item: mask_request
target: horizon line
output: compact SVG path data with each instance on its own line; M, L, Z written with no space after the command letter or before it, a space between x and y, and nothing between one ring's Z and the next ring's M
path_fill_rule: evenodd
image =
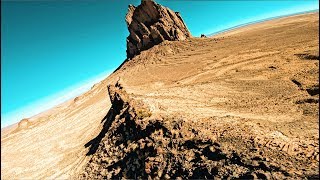
M31 102L24 106L8 112L1 114L1 129L8 127L17 123L26 118L31 118L59 105L66 102L87 92L91 89L93 85L100 82L111 75L113 72L113 70L107 70L95 76L90 77L78 83L69 86L57 92L44 97L32 102Z
M303 11L292 13L287 14L283 15L280 15L267 18L265 18L248 22L246 23L239 24L228 28L205 35L210 37L216 35L229 31L240 28L247 26L256 24L273 20L283 18L297 15L301 15L311 13L319 12L319 9L314 9L312 10Z
M67 87L57 92L52 94L30 103L23 107L18 108L9 112L2 114L1 112L1 119L5 118L9 120L4 122L1 120L1 129L8 127L17 123L24 118L30 118L48 110L61 104L90 90L93 85L100 82L104 79L111 75L115 70L108 70L101 73L96 76L91 77L84 80L79 83L75 83L75 84ZM284 15L280 15L262 19L240 24L221 30L217 31L213 33L207 34L208 37L212 36L236 29L241 28L246 26L281 18L288 17L296 15L312 13L319 12L319 9L310 10L293 13L288 14ZM16 113L21 113L25 115L22 115ZM25 112L31 110L30 112ZM56 100L59 99L61 100Z

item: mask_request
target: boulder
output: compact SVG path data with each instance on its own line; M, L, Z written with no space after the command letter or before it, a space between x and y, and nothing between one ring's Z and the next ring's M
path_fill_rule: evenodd
M201 38L206 38L207 36L203 34L201 34Z

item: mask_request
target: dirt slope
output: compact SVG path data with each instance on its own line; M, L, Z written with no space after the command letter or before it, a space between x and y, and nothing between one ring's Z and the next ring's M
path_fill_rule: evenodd
M194 38L185 41L173 42L166 41L142 53L126 63L116 72L100 83L94 86L89 92L46 113L30 119L1 137L1 179L22 179L88 177L136 177L187 178L216 176L221 177L295 178L300 177L314 177L318 174L319 160L319 78L319 25L318 12L273 20L245 27L210 38ZM122 89L118 87L113 90L118 93L125 105L115 108L110 102L107 88L109 84L113 85L120 79ZM140 131L129 131L123 127L131 128L138 127L147 134L140 135L140 139L132 139L125 133L140 133ZM131 153L140 153L139 159L132 159ZM126 125L128 119L134 122L133 126ZM110 115L114 111L118 116ZM131 173L138 167L137 173ZM144 143L150 148L143 148ZM132 110L125 113L126 108ZM146 123L142 126L140 120Z

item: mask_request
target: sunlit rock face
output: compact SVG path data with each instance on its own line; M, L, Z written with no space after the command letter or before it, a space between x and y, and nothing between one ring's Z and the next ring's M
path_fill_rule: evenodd
M178 40L184 40L192 36L191 35L186 26L179 13L175 12L168 8L160 5L155 2L151 0L142 0L140 5L136 7L132 5L129 5L128 10L126 17L126 21L130 34L127 38L127 58L129 59L140 53L141 51L146 50L166 40L173 41Z

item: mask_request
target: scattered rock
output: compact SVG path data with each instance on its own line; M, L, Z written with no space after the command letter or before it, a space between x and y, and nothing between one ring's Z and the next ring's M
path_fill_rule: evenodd
M302 53L298 54L293 54L299 57L300 59L311 60L319 60L319 55L317 55L306 53Z
M29 119L25 118L26 119L22 119L18 124L18 128L20 129L24 129L29 127L31 123L30 124Z
M170 176L167 174L165 174L164 178L166 179L170 179Z
M267 68L274 69L278 69L274 66L270 66Z

